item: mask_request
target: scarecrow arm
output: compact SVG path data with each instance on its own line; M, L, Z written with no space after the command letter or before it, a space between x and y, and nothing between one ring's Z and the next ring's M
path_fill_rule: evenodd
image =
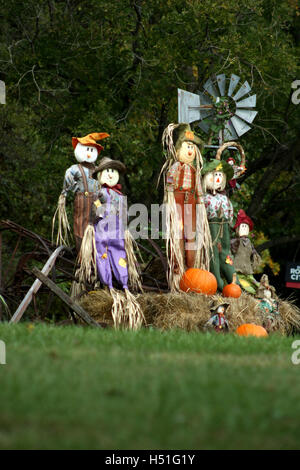
M166 183L166 187L167 191L174 191L177 181L178 183L179 171L178 172L180 164L179 162L175 162L168 171L167 174Z
M66 170L63 185L62 195L66 196L70 192L76 192L77 188L78 188L78 184L80 177L80 176L77 165L72 165L71 167Z

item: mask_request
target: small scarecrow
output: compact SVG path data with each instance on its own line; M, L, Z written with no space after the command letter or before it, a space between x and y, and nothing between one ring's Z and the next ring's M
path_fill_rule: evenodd
M281 318L279 311L279 303L277 299L276 292L275 288L269 284L269 280L267 275L263 274L260 280L258 289L257 290L256 297L259 301L257 307L262 315L264 320L263 326L268 330L266 331L272 331L277 329Z
M210 310L211 314L212 314L210 319L206 322L205 327L206 329L210 329L212 328L217 332L227 332L229 331L229 327L228 322L225 315L227 311L230 306L230 304L226 302L223 302L219 300L215 302Z
M127 227L127 198L122 194L118 176L126 171L125 165L119 161L104 157L91 176L98 182L101 189L97 192L95 200L92 205L91 214L91 222L86 228L78 258L80 267L76 274L80 282L95 281L97 276L101 283L108 287L113 299L112 316L116 327L123 325L127 326L131 329L136 329L140 327L144 319L141 309L134 296L128 289L128 279L135 290L142 290L140 279L137 269L137 262L133 248L133 240ZM125 295L113 288L113 280L117 281L118 285L124 290Z
M236 160L232 157L229 157L226 161L227 161L227 163L231 165L234 171L234 173L233 177L228 183L232 191L240 189L240 186L237 180L239 178L245 173L246 169L245 165L241 166L240 166L236 164Z
M236 232L237 237L231 240L231 251L234 256L234 266L239 275L240 283L245 290L250 293L255 294L259 283L254 277L253 275L260 265L261 263L261 258L255 249L249 237L249 233L253 230L254 226L252 219L248 216L246 214L244 210L240 209L238 213L234 229Z
M233 282L233 276L236 272L230 252L230 227L233 217L233 208L230 200L225 191L226 183L232 179L233 175L233 168L225 161L221 159L222 151L229 146L234 146L240 149L240 145L234 142L228 142L220 147L217 152L216 158L206 163L202 171L203 179L204 200L211 234L213 255L210 264L210 270L216 277L219 291L222 291L224 286L223 276L229 284Z
M201 180L201 170L203 166L203 161L200 149L202 142L194 133L188 124L175 124L171 123L164 131L162 139L163 146L166 156L166 161L162 168L160 175L164 173L164 200L166 211L166 247L168 262L168 281L171 291L179 290L179 282L186 269L194 267L208 270L211 245L210 233L204 204Z
M86 228L89 222L90 210L95 197L95 193L99 188L99 184L92 176L97 158L104 147L96 142L110 136L106 133L92 133L82 137L72 137L72 143L75 157L78 163L73 165L66 170L63 185L63 189L59 198L57 208L53 218L52 231L52 239L53 235L56 216L58 214L58 230L56 244L69 244L68 237L68 232L70 232L70 227L65 208L66 198L69 193L75 193L73 212L73 226L76 248L77 252L79 252L83 235Z

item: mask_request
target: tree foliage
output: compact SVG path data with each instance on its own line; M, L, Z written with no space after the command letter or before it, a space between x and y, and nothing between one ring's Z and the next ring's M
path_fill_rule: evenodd
M235 208L243 207L255 221L257 229L272 241L288 235L299 237L300 216L298 211L299 201L300 108L291 102L291 83L300 76L299 50L300 26L299 8L297 0L222 0L121 0L108 2L104 0L33 0L1 2L0 77L7 84L7 106L1 106L0 117L1 218L9 218L49 236L52 217L61 188L64 171L74 160L70 137L97 131L107 131L112 137L105 144L105 155L122 160L129 169L125 184L131 202L161 202L161 189L157 191L154 186L162 164L161 135L167 123L177 121L177 87L193 91L200 89L210 76L224 72L227 76L233 73L248 81L257 95L258 116L254 123L254 129L240 139L246 151L248 171L244 177L243 190L234 196Z

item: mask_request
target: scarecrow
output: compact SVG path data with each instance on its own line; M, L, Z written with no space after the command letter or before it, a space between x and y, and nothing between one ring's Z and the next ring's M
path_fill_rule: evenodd
M85 231L78 259L80 266L77 275L80 282L95 281L97 276L101 283L108 287L113 299L112 314L115 326L126 325L133 330L140 327L144 319L141 309L134 295L128 290L128 279L134 289L142 290L140 279L137 270L137 262L133 248L133 240L127 227L127 198L122 194L118 176L126 171L125 165L119 161L104 157L94 171L92 175L93 179L98 182L100 188L92 205L90 222ZM113 281L117 282L124 291L124 295L113 287Z
M206 322L205 327L206 328L213 328L217 332L228 332L229 328L228 322L225 315L230 305L229 303L220 301L215 302L210 310L211 314L212 314L210 319Z
M210 235L203 198L201 179L201 170L203 166L203 161L200 149L202 142L194 133L188 124L169 124L163 134L162 141L166 157L166 161L162 168L160 175L164 173L164 200L166 211L166 247L168 262L168 283L172 291L179 289L179 282L186 269L194 267L209 270L209 257L211 245Z
M234 173L233 177L228 183L232 191L236 190L235 189L239 190L240 189L240 185L237 183L237 179L241 177L244 172L245 174L246 168L244 165L242 166L237 165L235 160L233 157L229 157L226 161L227 161L227 163L231 165L234 171Z
M235 270L230 252L230 230L229 228L233 218L233 208L230 200L225 191L226 183L232 179L233 175L233 167L221 158L222 151L228 146L235 146L239 149L240 145L233 142L229 142L221 146L218 150L216 158L205 164L202 171L203 177L204 200L211 234L213 255L210 264L210 270L216 277L219 291L222 291L224 286L223 276L229 284L232 283Z
M73 226L76 248L77 252L79 252L84 231L88 224L91 207L95 197L95 193L99 188L98 182L92 178L92 173L95 168L95 163L99 154L104 148L96 142L110 136L106 133L91 133L84 137L72 137L72 143L75 157L78 163L73 165L66 170L63 185L63 189L59 198L57 208L53 218L52 233L53 234L56 215L58 215L58 231L56 244L63 244L68 245L68 233L70 229L65 207L67 194L71 193L75 194L73 213L74 224Z
M261 256L258 254L249 238L249 233L254 229L254 225L252 220L241 208L238 213L234 229L236 232L237 237L231 240L231 251L234 256L234 266L239 275L240 283L245 290L254 295L259 284L254 277L253 275L261 263Z
M259 300L257 307L261 313L263 317L264 321L264 327L269 331L278 329L278 324L281 317L279 311L279 305L278 301L276 297L276 291L274 287L269 284L269 280L267 275L263 274L260 280L256 295Z

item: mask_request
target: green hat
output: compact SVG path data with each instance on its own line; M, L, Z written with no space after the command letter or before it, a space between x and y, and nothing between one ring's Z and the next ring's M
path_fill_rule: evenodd
M173 134L173 140L175 147L176 150L178 150L184 141L185 142L191 142L199 146L203 144L202 140L197 136L194 133L191 129L189 124L184 123L180 123L179 126L174 129Z
M225 161L223 160L214 159L210 161L205 163L203 168L202 171L202 175L204 175L208 173L208 172L217 171L221 171L225 173L227 178L227 181L229 181L233 178L234 172L232 166Z

